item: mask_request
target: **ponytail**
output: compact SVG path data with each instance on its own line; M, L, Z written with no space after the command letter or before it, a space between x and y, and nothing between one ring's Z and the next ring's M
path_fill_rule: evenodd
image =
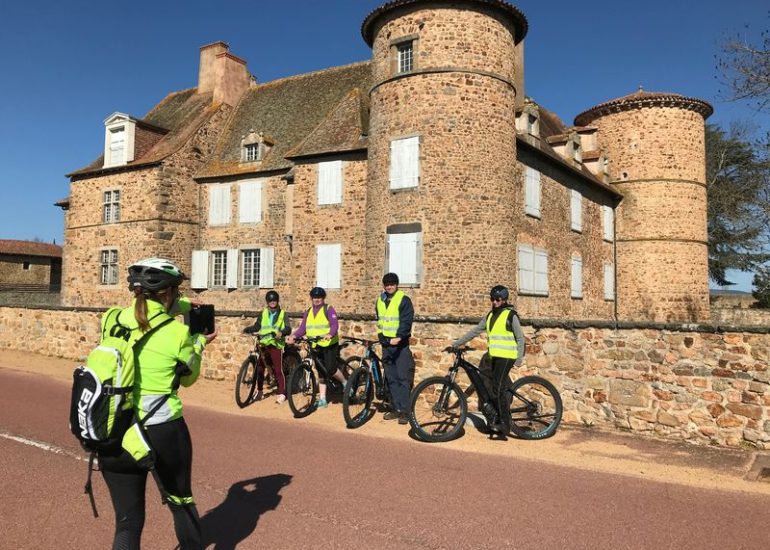
M136 293L136 299L134 311L134 315L141 331L145 332L151 328L147 316L148 308L147 310L146 294L140 291Z

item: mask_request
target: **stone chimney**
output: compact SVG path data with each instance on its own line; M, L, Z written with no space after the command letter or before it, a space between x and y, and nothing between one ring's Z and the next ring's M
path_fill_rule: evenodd
M524 60L524 39L514 46L514 63L515 67L514 80L514 84L516 91L516 95L515 104L517 108L524 106L526 96L525 89Z
M233 106L237 103L241 95L249 86L250 76L246 68L246 61L230 53L228 44L220 41L200 47L200 61L198 87L198 93L213 93L213 102L221 102Z

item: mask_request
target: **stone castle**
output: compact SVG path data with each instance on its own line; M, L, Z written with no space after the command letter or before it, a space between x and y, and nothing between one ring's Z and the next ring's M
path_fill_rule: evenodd
M201 47L198 86L170 94L141 119L117 111L105 120L105 153L88 166L71 173L70 196L59 204L66 209L62 301L70 306L103 306L126 301L125 267L148 254L172 258L191 274L190 288L221 310L255 310L262 307L266 290L279 290L285 310L298 311L307 306L307 290L316 285L327 287L330 301L342 315L371 315L383 272L397 271L419 317L448 320L482 315L488 308L487 291L494 284L508 285L519 313L525 318L691 322L709 319L707 248L704 121L713 110L706 102L672 93L637 92L587 109L569 127L524 92L523 49L529 23L517 8L501 0L393 0L366 15L361 31L372 50L372 60L263 83L254 82L244 62L220 42Z

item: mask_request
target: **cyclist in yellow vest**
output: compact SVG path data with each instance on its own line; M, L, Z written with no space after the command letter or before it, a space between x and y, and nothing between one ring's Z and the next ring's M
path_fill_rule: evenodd
M382 345L384 370L391 393L393 410L384 415L385 420L397 419L399 424L408 424L407 412L409 408L410 374L413 364L413 360L409 344L414 316L414 309L410 298L402 291L398 289L399 282L398 275L394 273L386 273L382 279L384 290L376 300L376 314L378 338Z
M267 306L258 315L254 325L243 329L243 334L258 334L260 338L260 343L268 353L278 387L278 395L275 402L281 404L286 400L285 379L282 367L282 357L285 344L283 339L291 333L291 327L288 317L280 307L279 303L280 297L277 291L269 290L265 296ZM261 360L258 364L257 385L257 393L255 397L257 401L262 399L265 373Z
M327 377L333 377L344 385L346 381L344 376L338 367L340 350L338 333L339 323L335 309L325 303L326 291L320 287L314 287L310 292L311 306L305 313L299 326L293 335L287 337L286 341L290 344L294 343L295 339L303 337L313 338L322 337L322 340L311 344L319 353L319 357L326 372L318 371L319 377L319 400L316 408L323 408L329 406L326 397Z
M491 310L475 327L453 342L449 349L460 347L485 331L488 339L488 354L491 365L490 383L487 389L495 402L494 407L498 410L486 411L488 417L493 419L490 426L493 431L505 434L510 433L510 408L496 402L501 385L510 383L509 372L511 368L521 366L525 352L525 340L518 315L513 306L508 303L509 291L505 286L497 285L490 290Z
M182 413L182 403L172 386L177 372L181 373L181 386L190 387L199 377L201 356L205 346L216 338L217 333L191 335L187 326L173 319L156 330L137 348L135 360L134 411L137 418L142 419L148 416L145 426L147 436L156 456L156 468L167 494L180 549L203 549L198 515L191 492L192 446L190 435ZM168 314L172 316L188 312L192 306L201 303L181 298L178 287L186 277L173 262L160 258L148 258L130 266L128 281L134 296L133 305L121 310L116 317L118 322L130 329L145 331L150 328L149 319ZM99 451L99 463L115 509L116 525L113 548L139 548L145 517L145 489L147 470L139 467L130 454L121 448ZM162 400L163 404L152 416L147 415Z

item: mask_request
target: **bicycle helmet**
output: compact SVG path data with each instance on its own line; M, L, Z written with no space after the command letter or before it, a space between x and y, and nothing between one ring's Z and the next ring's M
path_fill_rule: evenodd
M139 287L145 290L155 292L170 287L179 286L183 280L188 278L171 260L154 257L141 260L132 265L128 269L128 279L130 290Z
M325 298L326 296L326 291L321 287L315 287L311 289L309 294L311 298Z
M265 298L266 302L270 302L273 301L278 302L280 297L277 291L271 290L266 293Z
M507 287L500 285L495 285L490 291L490 299L492 300L499 299L504 301L504 302L508 300L509 296L509 292Z
M383 285L398 285L399 283L399 279L397 274L395 273L389 272L391 273L386 273L383 277L382 281Z

